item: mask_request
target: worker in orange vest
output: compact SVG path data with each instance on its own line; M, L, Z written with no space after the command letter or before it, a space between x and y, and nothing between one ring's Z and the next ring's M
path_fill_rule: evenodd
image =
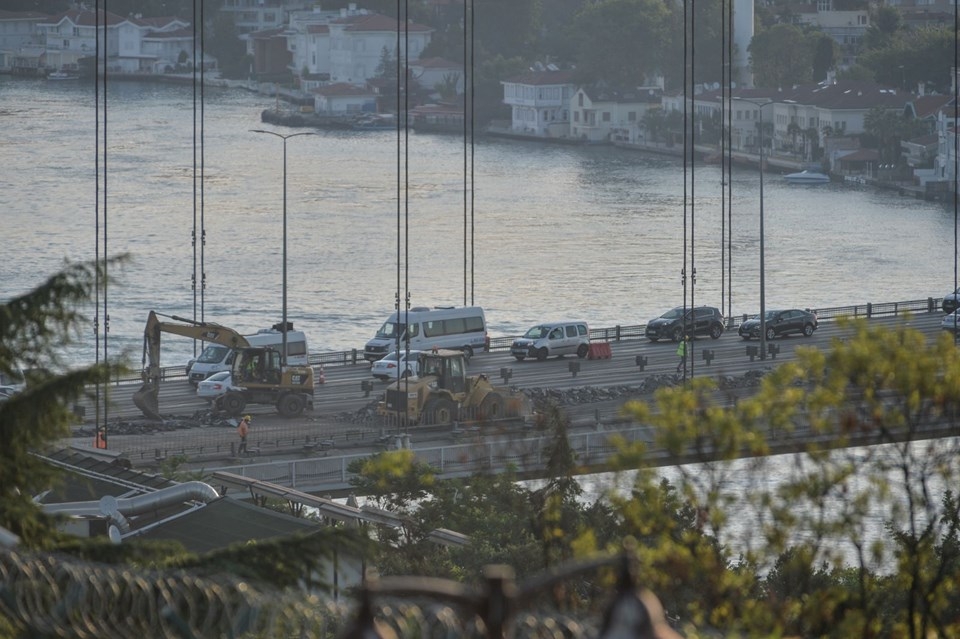
M244 415L237 428L237 432L240 439L240 444L238 448L238 455L242 455L247 453L247 439L249 431L251 419L250 415Z

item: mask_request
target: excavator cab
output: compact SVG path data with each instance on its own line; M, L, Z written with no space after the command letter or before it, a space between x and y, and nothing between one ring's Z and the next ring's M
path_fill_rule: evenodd
M239 351L239 356L235 358L232 368L232 375L235 385L262 384L278 385L282 379L281 355L278 351L266 348L246 348Z

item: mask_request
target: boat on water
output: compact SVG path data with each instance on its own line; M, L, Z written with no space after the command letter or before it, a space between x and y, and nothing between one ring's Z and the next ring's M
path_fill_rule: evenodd
M398 127L396 117L392 114L368 114L355 119L352 126L353 130L377 131L388 130L394 130Z
M47 79L57 81L71 80L75 80L79 79L79 74L66 72L67 71L59 71L52 72L47 75Z
M830 175L814 171L806 170L798 172L784 175L784 179L790 183L799 184L818 184L827 183L831 181Z

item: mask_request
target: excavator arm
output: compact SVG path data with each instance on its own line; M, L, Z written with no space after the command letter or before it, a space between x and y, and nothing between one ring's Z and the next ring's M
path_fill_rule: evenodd
M232 329L211 322L199 322L176 316L168 316L173 322L161 321L156 311L150 311L144 332L143 363L142 375L143 385L133 396L134 403L148 419L162 421L162 417L159 413L159 386L161 374L160 357L161 333L165 332L235 348L248 348L249 343L244 336Z

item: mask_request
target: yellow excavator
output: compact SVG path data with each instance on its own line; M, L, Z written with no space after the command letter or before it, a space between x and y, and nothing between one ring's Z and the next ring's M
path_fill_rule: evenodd
M231 415L240 415L249 404L272 404L284 417L293 417L301 414L304 410L313 408L314 384L313 369L308 366L281 366L281 355L279 351L265 347L251 347L245 337L233 329L211 322L198 322L173 315L169 316L150 311L145 328L142 377L143 385L133 396L133 402L148 419L163 421L159 411L160 354L161 334L165 332L226 346L238 351L232 367L232 384L230 390L217 400L216 407ZM174 321L160 321L161 316Z

